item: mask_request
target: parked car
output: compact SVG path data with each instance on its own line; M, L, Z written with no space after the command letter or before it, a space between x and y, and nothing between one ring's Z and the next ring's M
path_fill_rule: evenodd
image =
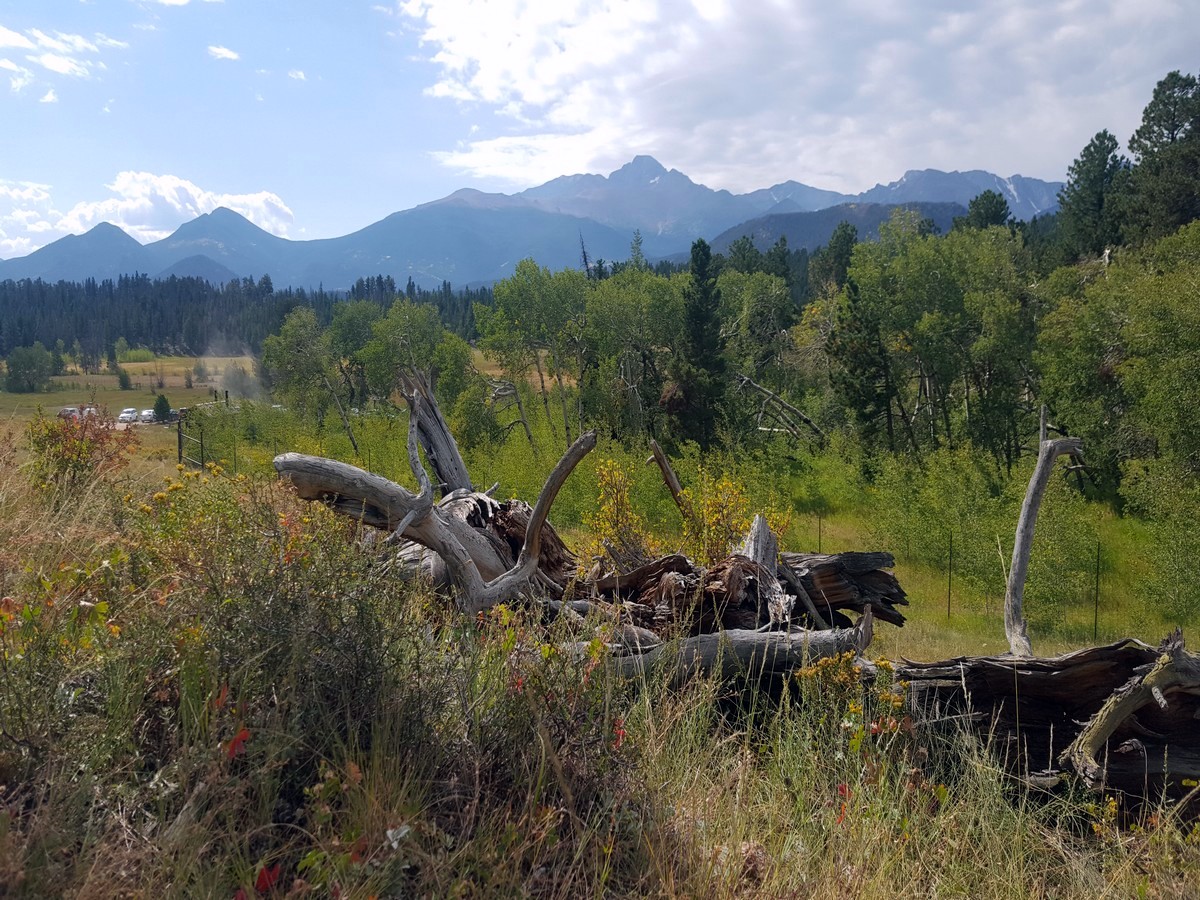
M56 417L65 419L78 420L84 417L98 415L99 411L95 406L89 405L63 407L58 413Z
M118 422L123 423L137 423L139 420L139 414L137 408L127 408L122 410L118 417Z
M145 409L141 411L140 420L143 423L153 423L157 420L153 409Z

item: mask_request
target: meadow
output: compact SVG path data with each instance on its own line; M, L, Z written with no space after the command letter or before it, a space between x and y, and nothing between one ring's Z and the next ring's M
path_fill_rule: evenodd
M30 451L26 432L37 413L91 397L69 389L34 397L0 395L0 781L0 893L13 896L389 897L393 896L962 897L1182 897L1200 890L1200 830L1164 805L1129 814L1119 798L1032 788L1004 777L988 749L962 735L925 733L906 716L888 677L864 686L849 658L803 669L782 701L747 695L701 679L675 691L660 681L618 682L595 653L577 657L559 651L562 636L526 609L502 607L467 622L421 584L401 578L354 524L298 499L274 479L269 460L284 448L355 458L338 422L319 429L264 401L203 407L187 428L204 430L213 458L205 468L175 466L175 429L141 425L128 463L77 469L73 459ZM783 522L785 549L891 549L912 603L904 628L879 627L871 657L928 659L1004 650L994 538L1012 502L980 506L953 460L943 462L958 501L929 478L914 487L893 471L865 480L860 456L845 446L832 452L787 448L676 459L685 486L722 492L731 523L765 508ZM1048 567L1031 573L1029 608L1035 650L1043 655L1092 643L1094 541L1102 545L1099 641L1130 635L1157 642L1171 615L1138 594L1149 536L1137 521L1051 493L1042 545ZM598 497L602 466L625 472L638 523L664 549L689 549L670 498L643 453L608 442L583 462L563 492L552 516L569 543L584 549L609 527ZM558 454L549 434L538 430L535 453L515 429L501 444L471 448L466 457L478 481L531 500ZM403 481L405 413L373 408L353 417L361 465ZM212 394L210 384L183 388L184 359L164 366L171 405L196 407ZM944 527L963 507L952 585L931 516ZM94 383L95 400L111 408L148 405L142 393Z

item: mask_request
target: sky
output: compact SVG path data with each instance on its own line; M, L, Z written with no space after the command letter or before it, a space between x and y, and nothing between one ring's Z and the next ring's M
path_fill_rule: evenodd
M312 0L0 0L0 259L23 255L54 240L109 220L143 242L159 239L198 215L226 205L279 236L300 240L338 236L463 187L508 193L578 172L608 173L644 153L710 187L743 192L790 180L849 193L898 179L908 168L977 169L1060 181L1091 136L1105 127L1127 143L1158 80L1172 70L1200 70L1200 0L983 0L973 3L908 0Z

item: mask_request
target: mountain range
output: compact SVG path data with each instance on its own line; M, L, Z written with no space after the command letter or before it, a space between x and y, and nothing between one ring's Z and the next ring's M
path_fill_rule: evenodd
M156 277L197 276L215 282L267 274L279 285L344 289L360 277L382 274L424 285L489 283L509 276L520 259L530 257L553 269L579 265L581 241L592 259L627 259L634 230L642 233L644 254L651 259L685 254L696 237L708 238L719 251L742 234L750 235L763 250L785 234L792 248L820 246L841 220L855 223L862 238L872 237L895 205L915 205L943 229L984 189L1004 195L1015 218L1024 219L1054 211L1062 184L1017 176L1003 178L983 171L945 172L930 169L909 171L897 181L851 196L789 181L741 195L709 188L647 156L638 156L609 175L571 174L512 195L463 189L444 198L395 213L356 232L335 238L297 242L270 234L235 212L222 207L188 222L162 240L143 245L113 224L101 223L83 235L67 236L25 256L0 262L0 279L41 278L46 281L104 279L139 271Z

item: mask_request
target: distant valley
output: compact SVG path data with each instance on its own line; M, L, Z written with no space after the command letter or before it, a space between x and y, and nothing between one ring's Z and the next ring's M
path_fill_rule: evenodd
M1017 176L1004 178L985 172L908 171L900 180L850 196L790 181L741 195L706 187L644 155L608 175L568 175L512 195L464 189L438 200L396 213L346 236L297 242L273 235L224 207L197 217L160 241L142 245L119 228L103 222L86 233L62 238L24 257L0 261L0 279L102 280L136 272L158 277L196 276L214 283L268 274L276 285L342 290L359 277L380 274L432 288L447 280L457 286L494 282L511 274L518 260L529 257L553 269L579 265L581 240L592 259L627 259L634 230L642 232L644 253L651 259L684 255L695 238L704 237L720 251L739 236L750 235L763 250L784 235L793 249L821 246L840 221L851 221L864 238L874 236L895 205L914 205L944 230L974 196L988 189L1003 195L1016 219L1027 219L1054 211L1062 184Z

